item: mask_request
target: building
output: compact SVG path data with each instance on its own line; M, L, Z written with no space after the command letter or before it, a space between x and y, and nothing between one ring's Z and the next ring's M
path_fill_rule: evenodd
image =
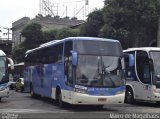
M69 17L63 18L59 18L58 16L52 17L48 16L44 17L40 14L35 17L36 18L31 19L28 17L24 17L12 23L12 33L13 47L19 44L24 41L24 39L21 34L21 31L30 23L34 22L38 23L42 25L42 29L44 30L59 29L69 27L73 27L83 23L85 22L82 20L78 20L74 18L72 19L67 18Z

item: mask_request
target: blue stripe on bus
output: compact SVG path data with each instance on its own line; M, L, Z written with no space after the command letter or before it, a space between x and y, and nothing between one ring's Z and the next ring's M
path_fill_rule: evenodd
M121 87L113 88L88 88L87 91L89 95L93 95L100 96L100 95L103 96L101 95L106 96L110 96L115 95L119 92L124 92L125 90L125 86L119 86Z

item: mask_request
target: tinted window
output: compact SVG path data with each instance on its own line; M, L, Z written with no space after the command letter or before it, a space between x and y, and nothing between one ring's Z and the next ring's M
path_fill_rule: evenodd
M106 40L102 41L94 40L78 40L76 41L75 39L74 46L76 52L77 50L78 54L82 54L87 55L87 54L94 55L103 55L118 56L122 56L122 50L121 46L119 42L115 42L111 40L107 41L109 40L104 41Z
M71 51L73 47L73 42L71 41L67 41L69 42L65 42L64 56L65 62L64 61L65 65L65 75L67 80L66 81L68 82L66 82L68 85L73 84L72 71L71 55L71 54L70 50Z
M139 78L142 83L146 84L150 84L151 82L150 73L150 69L149 60L147 52L143 51L137 51L136 56L136 63L137 73Z
M33 65L46 64L61 62L62 61L63 49L63 43L62 43L60 44L59 44L43 48L32 52L33 53L28 54L25 61L27 62L25 63L31 65L35 64Z

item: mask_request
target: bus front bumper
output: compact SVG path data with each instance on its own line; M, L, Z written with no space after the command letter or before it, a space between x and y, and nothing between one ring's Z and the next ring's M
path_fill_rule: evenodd
M4 88L6 89L0 90L0 98L4 97L8 97L9 95L9 87Z
M125 93L115 95L111 96L95 96L86 94L78 93L74 92L73 100L72 100L73 102L71 103L76 104L82 104L86 105L84 104L88 105L86 104L91 105L89 104L93 105L97 105L112 104L119 104L124 103Z

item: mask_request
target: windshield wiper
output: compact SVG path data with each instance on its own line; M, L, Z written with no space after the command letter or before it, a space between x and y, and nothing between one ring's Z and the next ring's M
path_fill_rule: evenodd
M110 72L109 72L105 69L110 66L106 66L105 67L104 62L102 62L102 73L103 77L102 77L104 81L106 75L110 80L115 88L115 86L116 86L111 76Z

